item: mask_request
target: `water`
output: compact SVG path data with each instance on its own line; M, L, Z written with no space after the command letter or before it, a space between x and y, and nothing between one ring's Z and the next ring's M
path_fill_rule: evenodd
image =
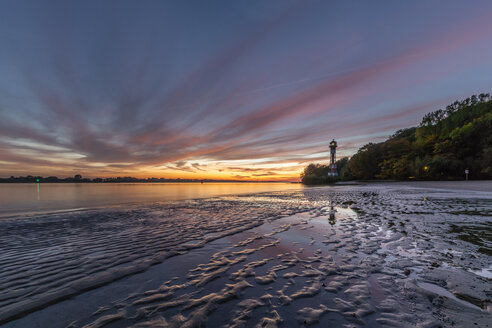
M133 203L164 201L213 197L223 195L241 194L298 189L302 188L301 184L283 183L157 183L128 183L96 184L74 183L44 183L40 184L22 183L7 184L0 184L0 217L12 216L57 211L63 211Z
M393 183L305 188L299 185L187 184L151 184L51 185L51 199L75 199L78 207L84 199L91 207L102 201L113 204L126 201L138 204L102 205L98 209L0 218L0 326L5 328L80 327L140 327L200 325L217 326L241 325L252 326L283 322L285 326L306 325L326 326L413 327L421 325L434 326L485 327L491 322L489 281L475 269L490 267L490 218L492 206L492 192L483 191L483 185L465 192L455 182L452 189L435 182L429 190L418 184ZM15 202L33 190L37 202L37 185L2 186L1 203L15 208ZM155 202L155 200L192 198L196 200ZM256 194L251 188L261 191L275 187L275 192ZM46 199L43 187L48 184L40 184L40 202ZM231 196L206 198L219 194ZM250 195L232 196L244 192Z
M446 297L455 301L456 302L468 307L475 308L473 309L481 310L481 308L468 302L462 300L457 298L455 295L443 288L434 284L429 283L425 282L420 282L419 281L418 286L435 294Z

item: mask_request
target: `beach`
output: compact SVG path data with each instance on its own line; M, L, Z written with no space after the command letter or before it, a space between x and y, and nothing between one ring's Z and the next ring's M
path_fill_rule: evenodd
M366 183L305 188L195 199L127 204L109 207L10 217L0 219L0 266L0 326L5 327L274 327L280 326L347 327L488 327L492 321L491 307L492 251L492 192L490 182L463 182L444 182Z

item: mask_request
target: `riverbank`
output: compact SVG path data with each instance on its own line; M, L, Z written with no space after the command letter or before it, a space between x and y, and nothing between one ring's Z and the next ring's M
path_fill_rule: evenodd
M393 182L406 187L417 188L435 189L458 190L483 191L484 192L492 192L492 180L475 180L471 181L419 181L397 182Z

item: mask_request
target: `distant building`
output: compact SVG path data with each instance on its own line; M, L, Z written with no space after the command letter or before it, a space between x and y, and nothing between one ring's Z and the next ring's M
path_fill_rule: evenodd
M336 154L337 142L333 139L330 143L330 162L328 176L336 177L338 174L336 164Z

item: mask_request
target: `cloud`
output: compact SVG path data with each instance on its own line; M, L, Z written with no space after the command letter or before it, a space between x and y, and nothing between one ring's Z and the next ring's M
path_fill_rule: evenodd
M258 174L253 174L251 175L257 177L268 176L273 176L278 174L276 173L271 171L267 171L269 172Z
M420 68L451 53L483 42L491 33L490 13L486 13L454 24L416 40L410 40L394 45L396 49L353 61L347 52L354 46L360 47L363 55L367 45L354 43L357 38L338 39L330 44L316 37L311 40L303 29L295 30L305 13L304 5L294 3L258 22L234 33L218 35L203 41L203 55L184 52L173 58L171 44L161 45L157 34L135 44L139 46L121 52L132 37L116 33L112 43L105 43L109 35L89 37L73 26L58 32L55 25L43 26L36 61L29 45L19 45L17 65L22 73L21 83L25 101L2 101L0 116L0 138L22 140L24 144L0 141L0 161L14 164L0 168L0 175L10 174L15 164L42 171L63 170L74 167L89 172L134 172L143 167L198 174L204 174L213 169L219 172L247 172L254 176L277 175L288 170L228 164L233 161L263 159L263 163L296 164L323 159L329 139L335 137L340 140L340 151L349 154L368 141L379 140L394 130L417 123L423 113L433 110L450 100L449 94L433 94L417 99L405 99L403 90L395 96L390 91L411 87L404 74L416 67ZM223 165L203 165L204 161L224 161ZM173 42L184 47L188 41L184 38ZM299 42L298 50L289 43ZM403 80L395 85L387 81L399 80Z
M201 165L198 163L194 163L192 164L191 164L196 170L201 171L205 171L205 169L201 167L203 167L203 165Z

